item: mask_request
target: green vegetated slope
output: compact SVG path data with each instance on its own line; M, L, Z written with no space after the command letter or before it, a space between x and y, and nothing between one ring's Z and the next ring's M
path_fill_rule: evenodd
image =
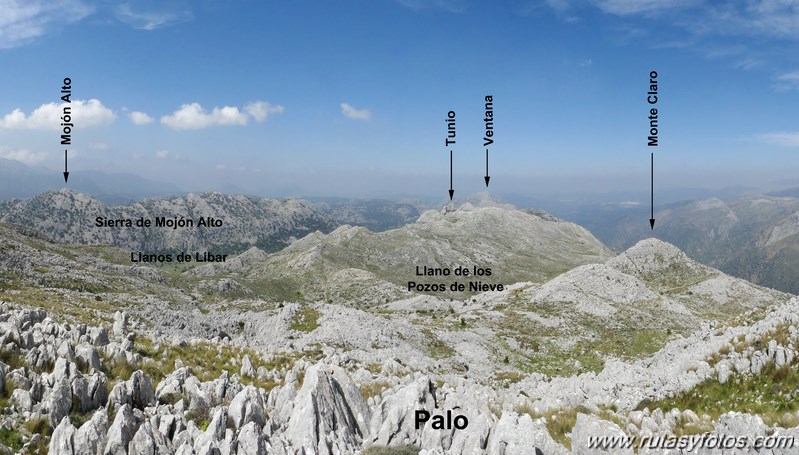
M481 297L475 300L473 309L464 320L467 326L488 326L496 336L495 355L508 365L504 379L519 379L518 373L543 372L555 375L567 375L587 371L600 371L609 358L632 359L644 358L656 352L675 336L686 335L696 330L706 321L726 321L787 301L791 296L736 279L693 261L672 245L649 238L605 263L580 266L541 285L526 284L481 302Z
M549 220L519 211L491 207L440 212L428 211L415 223L397 229L376 233L363 228L344 226L327 235L317 233L299 240L242 275L259 294L272 298L324 300L334 302L361 301L374 304L409 296L407 282L444 284L448 290L434 294L451 297L461 297L473 294L468 288L470 281L507 285L522 281L542 282L579 265L604 261L609 255L608 250L587 231L571 223ZM458 278L453 272L459 267L491 269L491 276ZM450 270L450 276L417 276L417 266ZM466 292L450 292L449 285L456 281L465 283Z
M165 303L171 302L185 304L192 301L180 287L186 282L176 273L160 270L154 267L131 265L128 254L114 247L56 244L27 228L0 223L0 300L36 307L42 307L57 314L65 315L76 321L88 323L109 320L115 311L138 306L150 296L156 296Z
M786 428L794 427L799 424L799 418L796 413L799 409L799 359L792 358L778 365L772 358L767 360L757 374L746 371L737 371L722 380L717 376L709 378L692 388L659 400L646 400L638 405L638 409L648 408L650 410L661 409L664 413L674 409L691 409L697 414L711 417L703 420L680 419L677 431L682 434L698 434L713 430L708 424L723 414L731 411L759 415L768 426L777 425ZM759 337L749 339L742 336L735 339L706 361L711 367L727 360L733 353L744 354L753 351L768 351L769 345L784 347L792 346L795 340L796 326L792 324L781 324Z
M271 255L254 248L221 264L198 266L187 269L131 265L123 251L113 247L54 244L25 230L0 226L0 271L3 275L0 299L45 308L78 319L108 320L116 309L129 308L135 312L159 305L185 309L186 324L206 324L219 311L275 311L275 327L283 324L297 347L322 343L346 347L351 317L330 318L336 307L365 309L359 317L371 325L360 328L376 338L363 346L378 354L384 346L394 346L391 356L413 347L452 371L482 361L495 371L494 380L507 384L536 371L559 376L600 370L609 358L635 359L651 355L673 337L697 329L703 321L726 319L787 300L787 295L754 286L697 263L671 245L650 238L614 258L602 244L581 227L538 214L492 207L466 209L426 213L414 224L376 234L364 228L340 227L330 234L314 233ZM492 275L480 280L508 286L501 292L473 293L407 293L406 281L416 280L415 265L453 269L458 266L492 268ZM302 302L298 318L280 323L279 302ZM423 279L427 282L473 281L475 277ZM240 331L233 322L222 329L231 334ZM404 335L387 343L384 338L400 333Z

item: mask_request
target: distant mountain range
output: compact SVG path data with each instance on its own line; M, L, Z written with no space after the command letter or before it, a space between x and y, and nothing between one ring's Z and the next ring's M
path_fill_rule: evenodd
M316 231L326 233L345 223L369 227L377 231L398 227L413 221L419 216L417 210L409 204L371 200L307 201L299 198L279 199L209 193L146 199L140 202L124 205L108 205L94 197L67 189L48 191L28 199L13 199L0 202L0 221L29 227L59 243L95 245L111 245L137 252L147 253L194 252L207 249L219 254L233 254L242 252L251 247L257 247L265 251L277 251L292 241ZM194 226L157 226L158 218L166 221L191 220ZM222 222L218 227L200 226L200 219ZM138 227L134 224L141 219L152 223L149 228ZM126 222L133 223L132 227L107 227ZM96 225L99 218L102 226Z
M315 231L328 234L341 225L362 226L373 232L387 231L414 223L429 205L423 202L341 198L275 199L210 193L186 195L173 185L150 181L133 175L111 175L98 172L83 172L70 176L69 190L40 192L42 188L60 188L63 184L61 175L34 169L15 161L0 159L0 199L12 196L19 198L0 202L0 220L33 228L63 243L108 244L136 250L171 251L215 247L222 253L240 253L253 246L269 252L280 250L291 241ZM576 201L567 201L559 205L552 201L535 200L537 207L549 208L551 213L584 227L612 250L619 252L650 236L672 243L695 259L735 276L786 292L799 293L799 189L788 189L761 196L733 196L752 191L746 187L727 190L730 197L676 202L657 208L655 231L649 229L647 209L634 201L583 205ZM91 227L97 215L110 219L146 217L195 217L216 215L226 218L226 229L157 230L147 234ZM460 200L476 206L505 206L486 192Z
M183 194L182 190L173 184L146 179L132 174L122 173L111 174L97 171L84 171L80 172L71 172L69 180L69 187L75 191L91 194L96 198L108 204L128 203L148 197ZM62 188L65 184L62 173L31 167L17 161L0 158L0 200L15 198L28 198L47 191Z
M220 193L190 194L184 197L154 198L129 205L109 206L92 197L66 189L50 191L26 200L14 200L0 203L0 220L33 228L60 243L116 246L138 252L153 254L173 252L191 252L210 249L219 254L228 254L243 251L252 246L271 251L280 249L292 240L317 230L329 231L334 228L331 218L310 208L304 201L296 199L272 199L225 195ZM159 218L167 222L191 219L193 226L157 226ZM135 225L140 218L153 224L148 228ZM202 220L223 223L218 226L200 226ZM109 227L108 223L121 223L122 227ZM104 221L102 226L96 226L98 218ZM125 227L127 221L134 225Z
M306 202L313 208L329 216L337 226L344 225L361 226L377 232L400 227L413 222L419 217L420 212L418 208L419 203L398 202L381 199L309 198Z
M783 191L780 195L750 196L725 200L714 198L676 203L658 209L655 213L656 224L653 232L648 223L648 214L628 211L610 210L597 210L589 229L606 244L617 251L625 249L642 239L652 236L674 244L694 259L717 268L725 272L761 285L792 293L799 293L799 198L790 196L798 191Z

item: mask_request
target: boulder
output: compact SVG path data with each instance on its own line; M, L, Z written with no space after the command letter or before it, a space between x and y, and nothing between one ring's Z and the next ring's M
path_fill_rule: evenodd
M255 422L250 422L241 427L238 436L238 455L266 455L267 453L265 440L261 433L260 429Z
M127 455L128 444L132 439L135 434L138 427L138 423L134 415L132 407L128 404L123 404L119 409L114 420L107 433L107 441L102 455Z
M172 450L171 443L158 429L153 427L151 422L147 421L141 425L136 433L131 440L128 446L128 454L154 455L171 455L175 452Z
M101 363L99 355L95 348L90 343L80 343L75 350L75 360L84 371L90 371L91 369L100 370L101 367Z
M251 361L249 354L245 354L242 361L242 365L240 371L241 377L256 377L256 372Z
M175 402L186 395L185 384L190 377L196 379L192 374L191 369L187 367L182 367L177 369L162 379L156 388L155 393L155 397L159 402L166 403Z
M73 396L73 400L76 400L81 413L85 413L92 410L91 398L88 392L88 380L82 376L80 377L73 378L71 386Z
M33 401L30 393L28 390L20 389L14 389L10 398L10 401L15 404L17 409L24 412L28 412L32 410L33 406Z
M248 423L253 422L257 424L260 429L266 422L265 401L260 391L253 386L247 386L234 397L228 408L228 425L234 429L238 430Z
M108 406L116 406L125 404L129 404L137 409L144 409L145 407L152 406L156 404L155 396L150 378L141 370L138 370L133 373L128 381L117 383L112 390L108 400Z
M71 361L74 361L76 353L73 344L71 340L63 340L56 351L56 355L59 357L64 358Z
M97 346L105 346L109 344L109 340L107 330L102 327L92 327L87 334L92 345Z
M195 455L195 453L192 445L188 443L183 443L185 444L180 445L175 452L175 455Z
M90 409L96 409L104 406L107 404L109 395L106 386L108 380L104 373L96 371L87 378L87 396L89 397Z
M434 387L427 376L420 376L411 383L407 384L388 396L374 409L370 423L371 444L386 446L407 445L419 445L421 441L421 430L415 429L415 411L424 410L431 412L436 408L435 391Z
M45 405L52 426L57 425L64 417L68 416L72 406L72 389L68 379L63 378L55 382L47 398Z
M720 416L715 426L716 432L723 435L746 436L754 437L759 436L765 436L768 429L760 416L736 412L728 412Z
M91 419L87 421L77 430L74 438L76 451L74 455L96 455L102 452L105 442L106 429L108 425L108 416L106 410L101 408L94 413Z
M220 443L225 439L225 427L227 420L227 415L224 407L218 407L214 412L213 416L207 427L206 431L200 434L194 438L194 450L196 454L206 454L204 455L221 454L219 449Z
M48 453L59 455L75 455L74 444L74 438L76 430L74 426L70 423L69 417L63 417L59 424L55 428L51 437Z
M114 315L114 322L112 328L113 333L115 337L119 338L123 338L127 335L128 327L128 321L129 317L127 311L117 311Z
M130 393L132 404L135 408L142 409L148 406L152 406L156 404L155 396L153 390L151 379L141 370L138 370L132 374L130 379L127 382Z
M347 373L340 367L318 364L307 369L303 384L297 396L285 435L294 449L312 453L351 453L361 448L363 440L368 436L368 424L370 417L370 410L358 388L350 379Z

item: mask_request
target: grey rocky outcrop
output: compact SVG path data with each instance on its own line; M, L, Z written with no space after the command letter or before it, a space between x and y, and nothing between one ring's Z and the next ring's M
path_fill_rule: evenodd
M594 448L591 444L592 439L605 437L609 439L616 438L624 439L627 435L614 423L606 420L603 420L595 416L578 412L575 425L571 432L572 454L577 455L611 454L618 455L633 455L633 448L609 447L607 450Z
M128 326L129 316L126 311L118 311L114 313L113 333L116 338L122 339L127 336L128 330Z
M174 452L172 448L170 440L156 428L153 427L150 421L147 421L140 426L128 444L128 454L156 455L172 455Z
M137 370L131 376L129 380L117 383L112 390L108 400L109 406L118 406L128 404L137 409L143 409L156 403L155 395L153 391L151 379L141 370Z
M74 438L74 442L76 450L76 455L95 455L102 452L105 446L105 442L108 425L108 416L105 409L101 408L96 411L89 420L84 423L76 432Z
M375 445L384 446L409 445L418 445L421 441L421 431L415 429L415 411L423 411L432 412L436 407L436 402L433 385L428 377L419 375L414 381L400 388L394 393L386 397L373 411L370 423L370 442Z
M76 429L71 423L68 417L64 417L55 428L51 437L51 442L49 448L49 453L61 455L75 455L75 437Z
M240 372L241 376L246 377L256 377L256 372L252 364L249 354L245 354L242 360L242 364Z
M539 454L565 455L569 452L551 437L543 422L539 420L534 420L527 414L518 414L514 412L504 412L494 427L488 442L486 453L510 455Z
M266 408L264 396L258 389L250 384L240 391L233 399L230 403L228 409L228 426L237 431L249 423L255 423L259 428L263 427L266 421Z
M0 214L0 221L31 227L60 243L74 243L114 245L133 251L154 251L197 250L213 248L226 249L239 249L243 245L278 244L320 229L329 230L334 226L330 217L313 209L309 203L300 199L281 199L257 198L240 195L229 195L216 192L193 194L175 198L154 198L128 205L109 206L91 196L64 188L46 192L26 200L16 200ZM171 223L191 219L195 227L201 218L225 219L225 229L151 229L128 230L106 229L86 229L84 220L97 218L123 219L147 218L153 220L161 216Z
M238 436L238 455L263 455L267 454L266 442L261 433L260 427L254 422L249 422L240 429Z
M99 355L96 349L91 344L84 342L76 346L75 351L75 360L79 365L85 366L85 368L89 370L94 369L99 370L101 367L101 363Z
M114 420L108 430L106 438L107 441L102 455L126 455L128 452L128 445L135 435L140 422L136 417L131 406L125 403L118 409Z
M319 453L345 453L354 451L360 448L364 438L368 433L368 423L371 415L368 405L357 387L346 372L338 367L319 364L307 369L302 387L297 395L289 423L284 436L295 449Z

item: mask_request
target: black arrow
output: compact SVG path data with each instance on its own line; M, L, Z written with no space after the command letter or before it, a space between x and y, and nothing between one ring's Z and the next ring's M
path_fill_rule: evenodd
M450 154L450 183L449 196L451 201L452 201L454 193L453 186L453 176L452 178L453 170L453 153L451 149Z
M654 215L654 188L653 184L654 176L654 153L651 153L651 170L650 181L651 185L650 190L650 205L651 209L649 222L652 230L654 229L655 220Z
M65 150L65 171L63 172L65 183L68 181L69 174L68 170L67 159L67 150Z
M489 172L489 151L487 147L486 152L486 174L484 178L485 179L486 187L488 187L490 179Z

